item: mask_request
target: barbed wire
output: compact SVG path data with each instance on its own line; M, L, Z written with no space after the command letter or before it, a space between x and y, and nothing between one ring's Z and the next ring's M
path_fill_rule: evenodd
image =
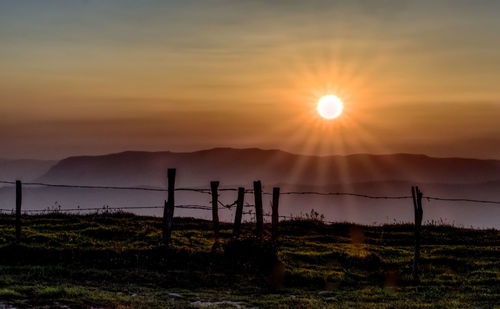
M311 195L332 196L350 196L367 198L374 199L409 199L413 197L411 196L380 196L361 194L356 193L340 192L326 192L304 191L291 191L289 192L281 192L280 195Z
M65 213L85 211L96 211L97 214L100 211L105 212L104 213L112 211L128 210L141 209L160 209L165 207L163 206L126 206L116 207L102 206L104 207L76 208L66 208L68 209L60 208L32 209L22 210L22 213L48 213L46 214L57 213L63 214ZM203 205L176 205L175 208L189 209L206 210L212 210L212 207ZM289 220L293 220L308 219L307 215L305 216L293 216L279 215L278 217L282 219ZM255 216L256 213L251 211L244 211L241 215L251 215ZM322 219L318 219L318 221L323 223L330 224L336 223L333 221L329 221ZM9 212L13 213L16 211L13 209L0 209L0 212ZM264 213L263 216L266 217L272 217L272 214ZM226 208L219 208L220 209L228 209ZM254 205L247 205L250 206Z
M141 187L119 186L107 186L85 185L75 185L57 184L53 184L37 182L23 182L22 185L35 186L55 187L66 188L89 189L98 189L121 190L134 190L145 191L164 192L168 192L168 189L149 187ZM181 187L179 188L175 188L175 191L187 191L203 193L209 194L211 193L209 189L197 188L185 188ZM0 183L13 185L17 183L14 181L10 181L0 180Z
M93 207L89 207L83 208L79 207L75 208L64 208L58 207L39 209L22 209L22 212L49 212L53 211L58 212L88 211L101 210L127 210L150 209L162 209L166 206L158 206L117 206L109 207L111 206ZM175 208L186 209L190 209L205 210L209 211L213 209L212 206L201 205L197 204L184 204L182 205L175 205ZM7 209L1 208L0 212L15 212L15 209ZM218 209L225 210L229 210L232 208L225 207L218 207ZM254 207L256 205L246 204L242 207Z
M127 190L153 191L160 192L168 192L168 189L159 188L141 187L117 186L105 186L53 184L38 182L23 182L22 185L35 186L57 187L66 188L93 189ZM329 196L348 196L372 199L383 199L390 200L411 199L413 196L381 196L356 193L342 192L328 192L306 191L290 191L286 192L281 192L280 195L306 195ZM500 205L500 201L474 199L466 198L450 198L430 196L424 196L424 198L428 200L458 202L464 202L488 204L496 204ZM211 194L211 190L203 188L191 188L182 187L178 188L175 188L175 191L183 191L196 192L206 194ZM236 201L231 204L226 205L219 201L220 205L226 208L230 208L237 203ZM0 180L0 183L13 185L17 183L13 181ZM218 191L237 191L237 188L222 188ZM244 191L247 193L252 193L255 191L249 189ZM265 195L272 195L272 193L266 192L261 193Z
M470 202L475 203L494 204L500 204L500 201L482 200L471 199L463 198L444 198L429 196L423 196L423 198L428 200L428 201L432 200L441 201L460 202Z
M151 187L142 187L120 186L108 186L86 185L75 185L57 184L53 184L37 182L23 182L22 185L35 186L55 187L66 188L89 189L99 189L122 190L134 190L145 191L164 192L168 192L168 189ZM203 193L207 194L211 194L211 189L199 188L186 188L180 187L175 189L175 191L187 191ZM237 191L239 188L221 188L217 190L222 192L229 191ZM0 183L14 185L17 183L13 181L0 180ZM252 193L255 192L251 189L247 189L244 193ZM272 193L262 192L265 195L272 195Z

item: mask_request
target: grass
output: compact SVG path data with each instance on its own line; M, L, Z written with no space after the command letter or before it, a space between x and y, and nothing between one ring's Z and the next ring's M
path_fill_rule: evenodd
M500 308L500 230L475 230L436 225L423 227L421 281L415 283L410 275L413 250L412 226L400 224L380 226L365 226L343 223L328 225L312 220L285 221L280 224L281 236L278 244L265 241L261 244L251 237L253 225L243 224L243 240L229 244L232 224L221 224L221 241L224 245L213 251L213 235L210 222L187 218L175 218L172 245L167 249L159 246L161 238L161 218L141 217L125 213L81 215L53 214L23 217L23 236L21 244L14 245L14 215L0 215L0 303L21 307L58 307L85 308L93 306L116 308L211 307L331 308Z

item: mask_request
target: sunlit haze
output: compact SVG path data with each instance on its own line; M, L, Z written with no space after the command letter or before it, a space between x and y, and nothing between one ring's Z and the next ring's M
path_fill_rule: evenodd
M159 150L188 151L222 146L276 149L305 154L400 153L421 153L436 156L455 156L500 159L500 90L500 58L498 37L500 2L488 1L214 1L32 1L0 1L0 113L0 158L59 158L80 154L100 154L128 150ZM342 116L326 122L317 111L318 99L328 94L339 96L344 104Z

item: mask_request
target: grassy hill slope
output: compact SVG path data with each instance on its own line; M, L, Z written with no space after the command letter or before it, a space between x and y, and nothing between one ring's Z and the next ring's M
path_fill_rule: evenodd
M222 246L212 251L213 235L210 222L185 218L175 218L172 246L168 249L159 247L161 235L161 218L141 217L123 213L114 214L72 215L55 214L23 217L23 241L19 246L14 245L14 215L0 215L0 304L20 306L86 307L91 306L118 307L201 307L211 305L218 307L292 307L315 308L321 307L392 308L494 308L500 301L500 231L462 229L446 226L425 226L423 230L422 275L420 283L413 282L410 275L413 250L412 225L363 226L342 223L327 225L317 221L287 221L281 223L281 240L277 245L265 240L261 246L251 236L253 225L244 223L244 240L228 246L232 225L221 224Z

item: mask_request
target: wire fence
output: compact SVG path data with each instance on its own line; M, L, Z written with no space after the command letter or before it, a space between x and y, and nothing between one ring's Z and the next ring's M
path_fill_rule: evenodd
M22 182L23 186L30 186L63 188L84 189L115 190L130 190L160 192L168 192L168 189L155 187L109 186L57 184L38 182ZM60 208L32 209L23 209L23 213L67 212L94 211L120 211L133 210L156 209L162 209L165 207L158 204L154 206L124 206L108 207L110 206L83 208L68 208L64 209ZM306 191L284 191L279 195L291 195L340 196L373 199L393 200L412 199L412 195L392 196L386 196L374 195L346 192L328 192ZM423 196L428 201L463 202L500 206L500 201L465 198L453 198L430 196ZM212 206L193 204L187 204L185 205L175 205L175 208L184 209L192 209L209 211L213 210ZM174 190L179 191L192 192L211 195L212 191L206 188L193 188L179 187ZM220 206L219 209L231 209L236 206L236 201L231 204L225 204L218 200ZM217 191L226 192L236 192L239 188L221 188ZM9 185L15 185L16 181L0 180L0 184ZM0 212L14 212L14 209L10 209L0 208ZM254 205L246 203L243 207L250 208L254 207ZM280 216L281 218L292 219L297 217L287 216ZM244 193L254 193L254 190L248 189ZM262 194L267 195L272 195L272 193L263 191ZM251 212L245 212L242 214L255 214ZM269 214L264 216L270 216Z
M39 213L62 212L69 212L92 211L102 211L106 212L113 211L138 210L145 209L162 209L166 206L161 206L118 206L86 207L68 208L52 207L41 209L23 209L22 212L25 213ZM180 205L175 205L175 208L185 209L189 209L204 210L211 211L213 206L209 206L197 204L182 204ZM15 209L10 209L0 208L0 212L15 212ZM250 204L246 204L242 207L248 208L252 208L255 206ZM231 207L218 207L218 209L224 210L231 209ZM245 214L254 214L252 211Z
M219 224L218 209L230 210L237 206L233 228L233 239L237 238L240 232L242 215L255 215L256 228L254 233L259 239L263 240L263 229L264 217L272 217L271 224L271 238L274 242L278 236L278 226L279 218L288 220L303 219L303 216L290 216L278 215L279 195L328 196L342 196L371 199L394 200L412 199L415 213L415 246L413 268L414 279L418 277L418 261L420 254L420 230L422 222L422 201L423 195L418 187L412 187L412 195L392 196L371 195L359 193L343 192L290 191L280 192L280 188L273 188L273 192L263 192L260 180L254 183L254 190L246 190L242 188L218 188L220 182L211 182L211 188L174 188L175 178L175 169L169 169L167 174L170 191L164 188L145 187L109 186L54 184L39 182L25 182L0 180L0 184L9 185L15 185L16 189L15 235L17 244L21 242L21 213L29 214L86 212L94 211L97 215L101 211L105 213L132 210L157 209L164 209L162 241L162 245L167 245L171 242L174 208L212 211L212 217L215 244L212 248L217 248L218 244ZM164 205L142 206L101 207L71 208L23 209L21 212L22 196L22 185L29 186L86 189L113 190L133 190L163 192L168 192L168 199ZM174 191L185 191L212 195L212 205L188 204L174 205ZM465 198L451 198L431 196L424 196L428 201L463 202L500 206L500 201ZM219 192L238 191L238 199L230 204L225 204L218 200ZM272 195L272 214L263 212L262 195ZM324 216L311 211L311 215L305 218L320 221L327 224L331 224L335 222L325 220ZM255 193L255 205L244 204L243 193ZM0 209L0 212L10 212L14 215L14 209ZM243 211L243 207L248 208L256 207L254 211L250 210Z

